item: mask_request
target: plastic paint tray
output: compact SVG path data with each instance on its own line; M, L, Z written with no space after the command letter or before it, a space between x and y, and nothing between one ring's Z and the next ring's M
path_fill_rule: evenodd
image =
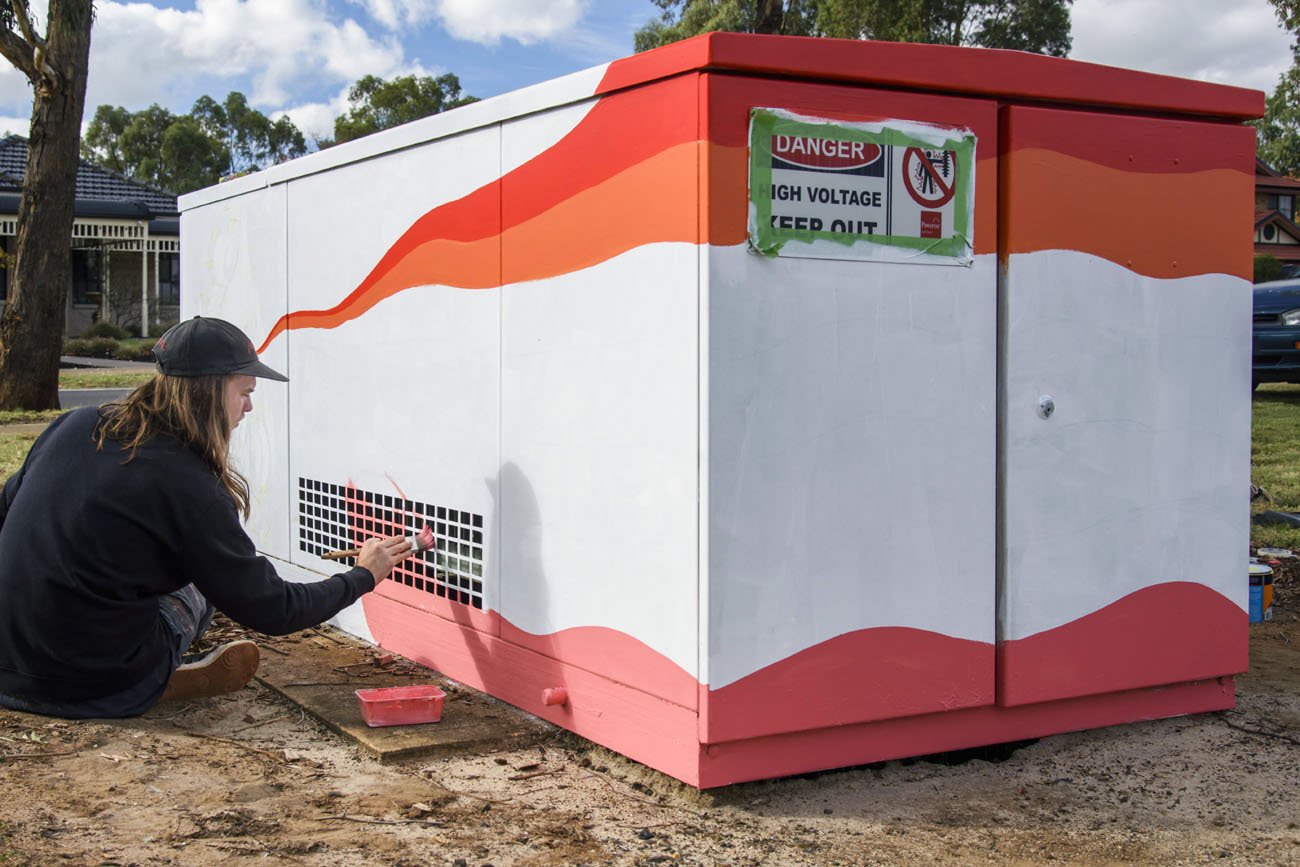
M445 694L439 687L431 685L364 689L356 691L363 719L368 726L376 727L440 722Z

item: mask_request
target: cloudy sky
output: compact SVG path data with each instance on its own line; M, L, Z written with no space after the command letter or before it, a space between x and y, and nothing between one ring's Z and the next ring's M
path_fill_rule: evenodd
M346 88L362 75L457 74L466 92L483 98L631 54L633 32L658 13L651 0L155 0L148 2L97 0L86 117L105 102L137 111L155 102L177 113L188 112L197 97L206 94L220 100L237 89L268 116L286 112L310 138L330 134L333 117L346 108ZM1290 38L1280 28L1268 0L1074 0L1072 58L1271 91L1290 59ZM25 78L0 59L0 132L27 134L32 92ZM43 15L44 0L33 0L31 6Z

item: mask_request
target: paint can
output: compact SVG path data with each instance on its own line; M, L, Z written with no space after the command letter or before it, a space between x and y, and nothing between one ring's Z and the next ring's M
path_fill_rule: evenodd
M1249 622L1253 623L1271 620L1272 615L1274 574L1271 567L1261 563L1249 563Z

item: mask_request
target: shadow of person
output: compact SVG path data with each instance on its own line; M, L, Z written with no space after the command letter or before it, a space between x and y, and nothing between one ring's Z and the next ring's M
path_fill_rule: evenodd
M550 589L543 560L543 526L540 506L532 484L517 463L502 463L496 477L484 480L494 504L487 522L485 553L493 558L485 574L485 607L490 612L495 635L490 637L478 628L466 605L450 604L451 619L463 627L462 634L480 690L553 721L560 721L567 689L562 664L556 657L555 625L550 616Z

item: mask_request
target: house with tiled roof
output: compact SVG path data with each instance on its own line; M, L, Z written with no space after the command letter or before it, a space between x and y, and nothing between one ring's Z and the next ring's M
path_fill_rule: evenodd
M1283 175L1257 158L1256 169L1254 229L1254 252L1256 256L1271 255L1284 265L1300 269L1300 226L1296 222L1300 200L1300 180Z
M178 320L180 295L179 250L179 214L176 195L144 185L82 159L77 172L73 230L69 241L72 251L72 277L67 296L66 336L77 336L96 321L106 321L146 335L157 334ZM0 139L0 250L11 255L16 247L17 215L27 160L27 140L15 134ZM7 298L11 273L0 266L0 310Z

